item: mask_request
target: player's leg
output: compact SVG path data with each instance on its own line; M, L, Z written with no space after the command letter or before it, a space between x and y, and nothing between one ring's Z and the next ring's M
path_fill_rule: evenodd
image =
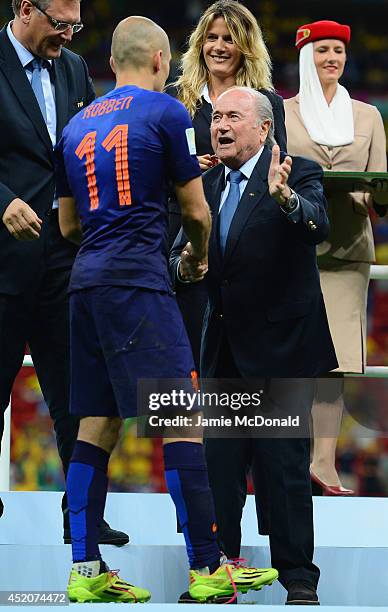
M101 301L98 313L102 320L109 318L110 330L103 337L103 349L121 418L137 415L137 380L151 378L160 380L189 378L188 387L192 392L191 376L194 366L182 320L175 301L170 295L141 289L105 287L101 289ZM167 483L174 501L185 536L191 565L198 568L208 566L212 571L218 567L220 555L216 539L216 529L212 496L210 491L204 455L201 440L181 439L174 438L165 440L164 454Z
M69 413L70 379L70 354L68 289L70 270L66 269L48 269L45 274L36 301L28 338L39 382L54 425L58 451L66 478L69 465L77 438L79 423L79 417ZM100 543L123 545L129 541L127 534L112 529L103 521L100 527ZM68 541L70 537L70 530L66 496L64 496L62 507L64 514L64 540Z
M222 602L233 600L237 592L244 592L261 589L263 585L272 583L277 577L277 571L271 568L267 569L249 568L223 559L221 564L221 554L217 541L217 530L213 496L210 488L202 437L192 437L193 433L197 436L203 436L197 427L186 429L184 425L179 429L166 430L164 436L164 457L166 482L175 506L185 539L190 569L190 583L189 592L181 595L180 602L216 600ZM159 346L164 346L164 353L171 372L170 377L177 379L186 377L185 390L193 392L190 377L193 367L192 357L189 345L175 301L166 296L158 306L159 316L163 321L161 334L165 334L159 340ZM175 333L181 341L179 347L173 345L165 352ZM195 416L193 423L198 422Z
M99 526L103 516L108 484L107 470L110 455L117 441L121 424L121 420L117 417L86 417L81 420L79 434L74 449L67 476L67 490L72 541L73 563L97 561L103 561L98 546L99 532Z
M168 380L181 383L186 390L196 393L191 381L194 364L188 340L178 308L173 297L166 293L140 289L105 287L100 290L101 296L98 313L102 320L109 319L110 329L103 337L103 349L120 416L124 418L136 415L137 379L159 379L163 388ZM272 582L277 576L276 570L270 570L270 576L262 570L243 568L228 564L219 566L221 554L217 545L214 507L209 485L206 465L201 440L191 432L183 429L181 434L176 431L166 432L164 448L166 479L185 537L190 566L194 568L191 574L192 585L195 599L203 601L213 597L225 596L229 599L234 595L234 588L244 591L261 588L263 583ZM123 338L123 329L128 332Z
M220 566L220 553L217 541L217 528L215 516L213 497L210 489L202 440L194 438L182 439L166 438L163 447L165 476L168 489L176 507L180 523L185 539L190 566L194 569L208 567L211 573Z
M212 493L210 489L202 440L193 438L178 439L174 438L164 438L164 449L165 475L169 492L174 502L185 540L190 568L190 590L180 596L180 603L190 603L194 601L216 601L220 603L233 602L238 592L261 589L263 585L271 584L278 576L276 569L248 568L223 557L217 542L217 527Z
M105 362L105 358L100 346L99 337L104 331L96 320L95 310L99 308L99 297L98 290L87 290L71 295L70 300L71 341L71 376L70 411L81 418L80 428L68 471L67 488L72 543L73 563L68 586L68 594L71 601L86 602L98 602L121 601L126 602L145 601L150 598L150 593L121 580L115 572L110 572L101 557L98 545L99 527L103 516L108 484L107 470L110 454L116 444L121 423L117 410L116 401Z

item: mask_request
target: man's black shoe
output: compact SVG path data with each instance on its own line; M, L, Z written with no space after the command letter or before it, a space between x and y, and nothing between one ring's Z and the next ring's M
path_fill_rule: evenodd
M320 605L316 591L316 588L312 584L301 581L291 581L287 586L288 594L287 598L286 605Z
M2 515L4 510L4 506L2 501L0 497L0 518Z
M103 520L100 527L100 533L99 544L107 544L119 546L122 546L129 543L129 537L126 533L116 530L112 529L107 522ZM71 540L70 529L65 527L64 530L64 535L63 539L65 544L71 544Z
M197 600L190 595L189 591L182 593L177 603L188 604L199 604L203 603L210 604L225 604L231 599L232 595L216 597L210 599L205 602L201 602ZM230 603L237 604L237 599Z

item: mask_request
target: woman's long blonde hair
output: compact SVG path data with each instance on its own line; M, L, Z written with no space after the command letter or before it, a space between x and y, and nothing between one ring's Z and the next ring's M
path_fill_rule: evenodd
M241 65L236 74L236 85L250 87L254 89L264 88L268 90L273 90L271 74L272 63L259 26L253 14L237 0L216 0L202 15L197 26L190 36L188 49L183 55L181 61L181 75L175 83L178 89L178 97L193 117L204 86L209 81L209 75L202 52L207 32L214 19L223 16L234 43L242 54L242 60Z

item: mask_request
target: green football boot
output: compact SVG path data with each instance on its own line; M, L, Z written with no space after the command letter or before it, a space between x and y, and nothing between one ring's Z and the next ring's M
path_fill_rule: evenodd
M82 603L89 602L117 602L130 603L145 602L149 600L151 596L149 591L132 585L121 579L115 571L108 571L100 574L93 578L82 576L73 569L70 575L67 591L68 595L70 601Z
M259 590L265 585L271 585L278 577L278 571L272 568L264 569L245 567L239 564L227 563L220 566L216 571L211 574L205 575L201 574L194 570L190 570L190 582L189 593L192 598L199 602L203 602L216 600L219 598L225 599L228 595L233 601L239 593L245 593L249 590Z

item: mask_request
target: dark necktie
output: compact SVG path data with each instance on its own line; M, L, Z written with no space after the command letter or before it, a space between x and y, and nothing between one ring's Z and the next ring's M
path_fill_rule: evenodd
M41 77L41 71L43 67L47 67L45 61L40 58L35 58L27 65L27 69L32 72L32 78L31 85L34 92L37 100L45 122L47 125L47 114L45 101Z
M230 188L227 197L222 206L220 213L220 242L222 253L224 255L227 238L232 220L237 208L240 198L240 190L239 183L245 178L242 172L236 170L229 173L227 177L230 182Z

